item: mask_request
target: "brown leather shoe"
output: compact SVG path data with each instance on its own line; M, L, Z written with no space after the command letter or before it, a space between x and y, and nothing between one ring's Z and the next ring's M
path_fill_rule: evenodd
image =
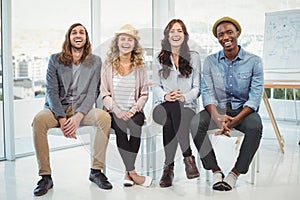
M199 172L196 165L195 161L195 157L193 156L188 156L190 157L185 157L183 160L185 164L185 169L187 178L190 179L196 178L199 177Z
M174 166L166 165L165 164L163 174L160 181L160 187L168 187L172 186L173 179L174 177Z

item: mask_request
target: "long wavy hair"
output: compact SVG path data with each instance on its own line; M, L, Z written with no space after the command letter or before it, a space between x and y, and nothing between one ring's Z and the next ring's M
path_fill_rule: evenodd
M120 64L119 51L120 53L118 46L118 41L120 34L114 37L111 43L111 45L107 54L106 62L112 64L112 67L118 72L119 72ZM139 42L134 37L135 43L135 45L132 52L131 53L131 61L133 69L133 70L137 68L142 67L144 66L143 51L141 46Z
M75 23L71 25L67 32L65 36L65 41L64 41L62 46L62 50L59 57L59 61L63 63L64 65L69 66L72 64L73 60L73 56L72 56L70 36L72 29L78 26L82 26L84 28L86 36L86 42L84 46L83 54L80 60L80 62L83 62L87 56L91 53L91 45L88 33L86 29L82 24L78 23Z
M171 56L172 52L171 51L171 46L169 40L169 33L175 23L179 23L183 31L184 35L184 40L180 48L179 61L179 66L180 76L188 78L191 74L193 69L191 66L190 61L190 49L188 45L189 35L186 27L182 20L178 19L172 19L168 24L164 30L164 37L162 41L161 42L161 50L158 56L159 63L162 65L162 69L158 71L160 75L167 79L170 73L172 67Z

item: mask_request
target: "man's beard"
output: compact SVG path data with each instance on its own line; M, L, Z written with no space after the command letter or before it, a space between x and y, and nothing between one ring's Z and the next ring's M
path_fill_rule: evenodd
M77 51L80 51L84 49L84 45L83 47L80 47L70 46Z

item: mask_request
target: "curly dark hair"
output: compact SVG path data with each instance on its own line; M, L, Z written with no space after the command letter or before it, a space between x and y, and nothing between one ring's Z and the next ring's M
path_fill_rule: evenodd
M179 23L183 31L184 35L184 40L182 44L180 49L179 60L179 70L181 74L181 76L188 78L191 74L193 69L191 66L190 61L190 49L188 45L189 35L187 31L186 27L182 20L178 19L172 19L168 24L164 30L164 37L161 43L162 48L158 56L159 62L163 67L159 72L165 79L169 76L172 66L171 58L170 57L172 53L171 50L171 46L169 42L169 33L175 23Z
M71 25L67 32L65 36L65 40L62 46L62 50L59 57L59 61L66 65L66 66L70 66L73 61L73 58L71 49L71 45L70 36L72 29L78 26L82 26L84 28L86 35L86 44L84 45L84 49L83 54L80 60L80 62L83 62L87 56L91 53L91 44L90 42L88 33L85 27L80 23L75 23Z

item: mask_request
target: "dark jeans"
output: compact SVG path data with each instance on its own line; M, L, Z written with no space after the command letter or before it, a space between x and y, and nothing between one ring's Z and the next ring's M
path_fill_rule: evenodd
M153 120L157 123L163 125L163 142L165 154L165 165L173 165L176 152L178 144L179 143L182 152L184 157L192 156L192 152L190 146L190 140L189 136L190 128L190 122L195 113L192 109L183 107L183 104L177 101L175 102L165 102L156 106L153 111Z
M247 173L252 160L259 146L262 135L262 130L263 128L261 118L257 112L253 112L246 117L241 123L234 128L244 133L244 139L241 146L238 157L234 166L239 173L243 174ZM211 118L210 114L206 110L202 110L202 111L193 117L191 124L191 130L195 144L201 158L202 163L205 169L210 170L215 168L218 166L215 154L207 132L209 130L218 128L214 121ZM217 108L219 113L222 114L226 113L227 115L234 116L241 112L242 108L234 110L230 108L225 109Z
M123 120L118 118L115 114L111 114L112 118L112 122L111 127L115 130L117 146L122 159L126 169L126 171L131 171L135 169L135 163L138 151L139 151L141 139L141 127L143 126L145 117L143 113L141 112L137 112L130 120L126 121ZM129 135L129 138L126 136Z

